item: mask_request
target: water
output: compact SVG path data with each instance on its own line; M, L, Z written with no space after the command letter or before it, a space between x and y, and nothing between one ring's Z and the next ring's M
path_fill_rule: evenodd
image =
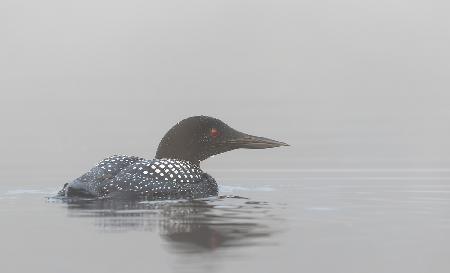
M449 170L424 170L300 170L288 172L266 171L216 172L222 178L221 197L194 201L146 202L82 201L66 203L54 198L46 199L56 190L34 186L19 188L2 188L0 199L2 221L1 246L2 272L78 272L87 268L94 272L141 272L146 271L173 272L272 272L279 270L286 272L445 272L450 265L448 258L450 251L450 199Z

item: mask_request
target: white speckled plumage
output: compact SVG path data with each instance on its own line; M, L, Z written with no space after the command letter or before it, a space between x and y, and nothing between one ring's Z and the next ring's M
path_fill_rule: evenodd
M135 197L154 200L161 199L199 198L217 195L217 185L215 181L212 177L205 173L197 166L187 161L170 159L159 159L147 160L139 157L120 155L116 155L105 159L100 162L88 172L73 181L62 192L65 196L80 195L88 197L125 197L123 198Z

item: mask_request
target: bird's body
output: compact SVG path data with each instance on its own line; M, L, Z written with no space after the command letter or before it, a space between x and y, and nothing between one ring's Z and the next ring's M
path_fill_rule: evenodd
M125 198L157 200L176 199L201 198L217 195L218 191L217 183L211 176L201 170L198 166L194 165L187 161L171 159L159 159L147 160L139 157L120 155L116 155L105 159L100 162L88 172L71 182L67 188L61 192L69 196L111 198Z
M219 120L209 117L199 116L185 119L169 130L159 144L155 159L151 160L133 156L116 155L105 159L100 162L88 172L64 186L59 195L68 197L115 198L155 200L203 198L218 195L218 187L216 181L209 175L200 169L200 161L216 154L239 148L259 149L286 146L287 144L265 138L257 137L238 132Z

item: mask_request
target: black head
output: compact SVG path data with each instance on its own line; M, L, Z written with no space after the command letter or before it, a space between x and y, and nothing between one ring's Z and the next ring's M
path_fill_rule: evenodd
M258 149L272 148L282 146L289 146L288 144L266 138L249 135L235 130L219 120L211 117L203 116L196 116L182 120L169 130L163 138L160 143L156 154L156 158L171 158L189 161L198 165L200 161L204 160L211 156L239 148Z

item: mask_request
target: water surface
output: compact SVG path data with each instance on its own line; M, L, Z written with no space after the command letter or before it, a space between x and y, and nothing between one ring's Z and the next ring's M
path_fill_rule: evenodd
M223 180L220 197L192 201L148 202L80 201L64 202L58 199L46 199L54 190L32 186L21 188L2 188L0 199L2 219L2 241L1 256L5 258L2 267L7 272L24 272L38 270L42 272L77 272L84 270L99 272L123 271L134 272L158 271L163 272L273 272L277 270L289 272L445 272L450 265L448 259L450 252L450 201L449 170L309 170L285 172L267 171L216 172Z

